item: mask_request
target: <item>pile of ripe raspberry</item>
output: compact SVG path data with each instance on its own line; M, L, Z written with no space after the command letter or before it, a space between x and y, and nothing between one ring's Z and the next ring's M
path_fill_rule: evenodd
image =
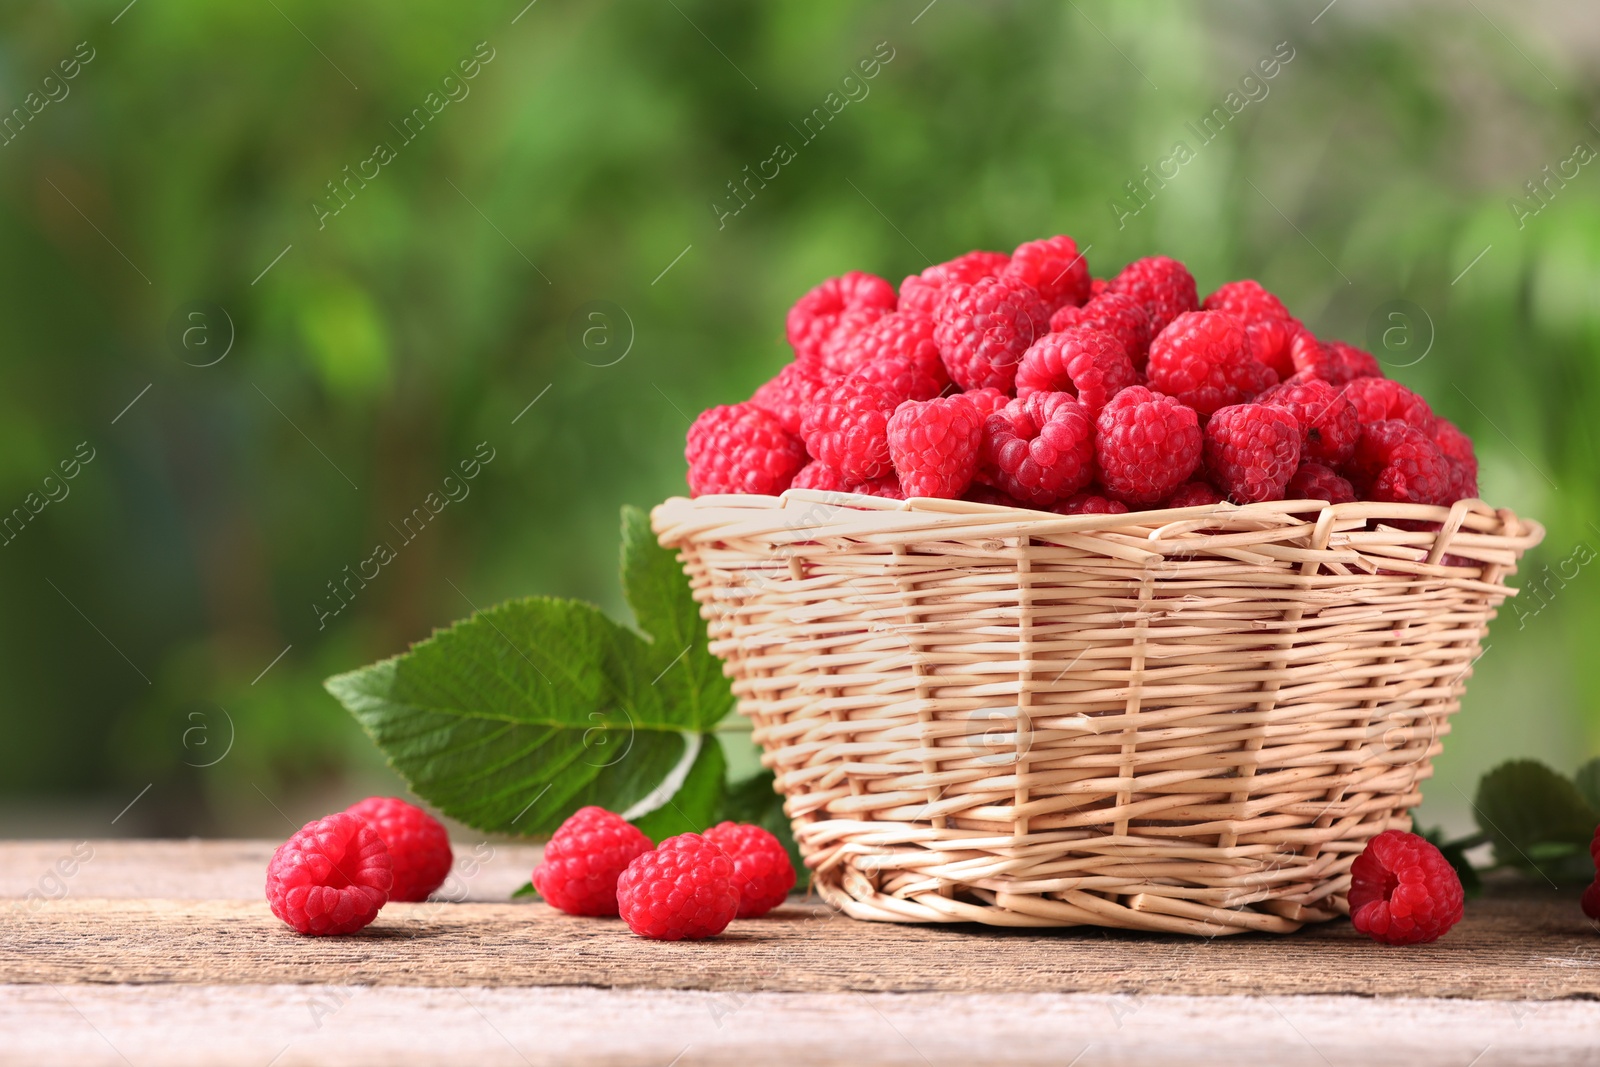
M422 809L396 798L370 797L342 811L308 823L277 849L267 868L266 895L273 913L298 932L315 935L349 934L368 926L387 901L423 901L442 884L452 868L453 854L445 827Z
M1072 514L1289 499L1447 504L1476 495L1477 463L1470 439L1413 391L1384 377L1373 355L1337 340L1321 341L1255 280L1229 282L1201 301L1189 270L1166 256L1139 259L1108 280L1093 278L1072 237L1058 236L1021 245L1011 255L977 250L908 278L899 287L860 271L827 280L797 301L786 320L795 360L745 402L707 409L688 431L686 454L691 492L777 494L794 487L905 497L957 498Z
M720 934L734 918L751 918L765 914L782 903L797 879L786 850L773 834L756 825L722 822L701 834L684 833L653 846L648 836L615 813L589 805L567 819L552 838L532 876L533 885L549 904L569 914L583 916L621 916L635 935L658 940L702 939Z

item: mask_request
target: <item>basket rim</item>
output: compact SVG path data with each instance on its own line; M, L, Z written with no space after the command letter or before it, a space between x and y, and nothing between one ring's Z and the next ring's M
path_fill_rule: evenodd
M1430 562L1437 563L1459 532L1492 539L1498 547L1526 551L1544 540L1544 525L1472 497L1448 506L1367 501L1334 504L1324 500L1285 500L1239 505L1226 502L1182 508L1155 509L1108 515L1063 515L1012 506L936 498L891 499L855 493L792 488L777 496L753 494L710 494L692 498L674 495L651 509L652 523L662 546L675 547L690 541L727 536L726 526L737 523L747 533L777 542L809 540L825 527L848 527L849 533L862 536L924 534L935 540L987 537L1122 534L1154 543L1183 538L1206 529L1252 530L1298 528L1324 543L1332 532L1364 528L1371 521L1439 523L1437 531L1423 531L1423 540L1433 541ZM1405 540L1416 542L1419 534L1385 526ZM808 520L802 525L792 521L797 512ZM788 522L772 523L779 516L790 517Z

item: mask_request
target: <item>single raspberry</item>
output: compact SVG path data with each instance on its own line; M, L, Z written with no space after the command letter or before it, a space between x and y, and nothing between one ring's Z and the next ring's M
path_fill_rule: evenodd
M949 261L928 267L918 275L909 276L902 283L900 291L900 308L932 316L937 312L947 286L959 283L972 283L984 278L995 277L1004 269L1010 257L1003 253L986 251L973 251Z
M532 875L533 886L550 905L568 914L584 916L610 916L618 914L618 879L625 869L638 857L651 851L651 841L643 832L614 813L597 806L585 806L566 819L552 837Z
M1373 939L1393 946L1434 941L1461 920L1465 895L1458 875L1437 847L1417 835L1389 829L1372 838L1351 866L1351 882L1347 896L1353 926Z
M1151 341L1147 370L1150 386L1194 408L1198 414L1208 415L1222 407L1247 401L1277 382L1277 375L1267 366L1253 358L1243 327L1226 312L1197 311L1180 314Z
M1094 474L1094 423L1084 405L1067 393L1035 393L1012 401L987 419L984 430L983 453L986 477L992 484L1019 499L1035 505L1048 505L1063 497L1069 496L1090 482Z
M1245 330L1253 357L1273 370L1280 380L1290 378L1296 371L1292 354L1293 341L1303 327L1295 320L1286 321L1270 319L1245 324Z
M992 387L1010 391L1019 361L1030 345L1048 332L1049 312L1033 289L990 278L968 284L958 283L948 287L938 313L935 337L942 358L952 380L965 390Z
M1434 416L1428 403L1420 396L1400 383L1383 378L1365 377L1353 380L1343 387L1342 395L1354 408L1360 422L1364 424L1390 419L1398 419L1425 432L1432 428Z
M1159 502L1189 478L1201 460L1203 440L1196 411L1177 400L1141 386L1133 386L1119 392L1101 411L1096 422L1095 452L1106 494L1136 508Z
M1088 491L1079 491L1053 505L1051 510L1059 514L1069 515L1086 514L1107 515L1128 513L1129 509L1126 504Z
M1082 305L1089 297L1089 269L1073 238L1062 235L1025 243L1015 249L1008 264L998 274L1005 281L1035 289L1049 310L1053 311L1064 306Z
M897 301L894 289L886 280L870 274L852 271L840 277L828 279L805 294L788 312L786 323L787 337L803 370L814 377L824 378L838 374L829 364L849 337L896 307Z
M1124 345L1113 335L1099 330L1077 327L1046 335L1027 349L1017 370L1015 386L1019 399L1036 392L1068 392L1078 397L1093 417L1117 391L1137 383L1138 375L1127 355Z
M730 822L722 822L706 831L704 838L722 848L734 864L734 882L740 893L737 918L751 918L761 916L783 903L796 881L796 875L787 851L775 836L760 826Z
M817 392L823 388L824 382L806 374L798 363L789 363L775 377L756 389L748 403L772 415L787 432L798 435L804 412Z
M1469 499L1477 496L1478 463L1471 438L1447 419L1436 415L1429 429L1430 435L1452 469L1452 486L1450 495L1456 499Z
M689 465L688 482L693 496L715 493L744 493L776 495L785 490L806 460L806 447L798 436L785 430L777 418L751 403L716 406L702 413L688 431L685 455Z
M1205 426L1205 465L1210 480L1234 502L1242 504L1282 499L1286 485L1299 466L1301 430L1295 415L1285 409L1264 404L1246 403L1221 408L1214 413Z
M1302 329L1290 341L1290 357L1296 369L1296 377L1305 376L1327 381L1335 385L1343 385L1362 377L1384 377L1375 356L1339 341L1321 342L1310 331Z
M1081 307L1066 306L1059 309L1052 315L1050 326L1051 332L1059 332L1074 327L1085 327L1104 331L1111 334L1121 341L1134 367L1142 371L1147 360L1150 337L1150 318L1144 306L1131 297L1118 293L1104 293Z
M849 365L850 372L884 386L896 400L926 400L939 395L951 383L933 336L935 325L933 318L913 312L899 311L885 316L853 337L843 362Z
M1244 325L1267 320L1291 321L1293 317L1280 299L1252 279L1244 279L1238 281L1226 283L1207 296L1201 305L1203 310L1218 310L1227 312Z
M388 898L393 879L393 863L382 838L359 817L342 811L307 823L276 850L267 867L266 896L273 913L297 932L315 935L351 934L369 925Z
M1124 293L1144 305L1150 317L1151 335L1159 334L1179 314L1196 311L1199 307L1195 279L1181 262L1167 257L1155 256L1132 261L1107 284L1108 291Z
M1360 422L1355 408L1345 397L1339 388L1319 379L1284 382L1268 390L1256 398L1257 402L1286 409L1296 417L1302 429L1302 458L1337 468L1347 461L1353 452L1360 433Z
M1332 504L1352 502L1358 499L1351 483L1324 464L1308 459L1300 465L1286 487L1284 496L1289 499L1325 500Z
M898 404L884 387L853 374L825 388L817 394L803 421L801 434L812 457L834 466L847 481L862 482L888 474L892 471L887 435L888 418Z
M701 939L721 934L740 908L740 890L736 883L734 863L720 846L695 833L687 833L663 841L657 848L635 857L617 881L616 898L622 918L636 935L657 940Z
M963 393L978 407L980 414L985 418L1005 407L1011 398L1003 391L993 388L983 388Z
M1440 450L1426 434L1401 420L1389 419L1364 425L1353 456L1346 470L1361 500L1440 504L1453 503L1449 496L1453 484L1452 471Z
M901 489L907 497L957 498L969 485L975 472L983 439L985 418L970 398L963 393L946 398L902 403L888 422L889 449Z
M407 902L423 901L444 882L453 864L453 855L447 831L441 823L427 812L399 798L370 797L346 809L348 813L363 819L382 839L391 857L394 879L389 894L389 900Z
M1225 499L1224 495L1207 481L1189 481L1180 486L1165 500L1159 506L1163 509L1214 505L1220 503Z

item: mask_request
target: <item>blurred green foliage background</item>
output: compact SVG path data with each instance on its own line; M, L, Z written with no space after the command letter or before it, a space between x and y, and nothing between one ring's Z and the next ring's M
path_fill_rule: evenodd
M268 833L394 782L319 679L395 651L477 606L532 592L592 598L618 613L617 508L683 491L682 434L700 408L743 398L784 362L783 311L814 282L854 267L897 279L965 250L1073 233L1098 275L1157 251L1186 260L1205 291L1236 276L1258 277L1318 332L1368 346L1479 441L1484 497L1547 523L1549 538L1523 569L1528 601L1500 618L1429 792L1424 819L1463 825L1476 776L1508 755L1536 755L1567 771L1600 748L1600 578L1590 560L1600 546L1599 170L1596 69L1600 30L1584 5L1294 4L787 4L350 1L115 0L69 5L28 1L0 9L0 321L0 510L55 496L0 550L0 833ZM336 601L338 585L485 441L494 458L362 588ZM782 143L796 156L733 215L730 188ZM1127 192L1183 141L1194 157L1136 201ZM833 93L849 102L809 141L796 127ZM872 55L888 58L871 81L845 82ZM1222 106L1214 137L1190 128ZM60 477L82 442L94 459ZM1257 62L1291 54L1268 81Z

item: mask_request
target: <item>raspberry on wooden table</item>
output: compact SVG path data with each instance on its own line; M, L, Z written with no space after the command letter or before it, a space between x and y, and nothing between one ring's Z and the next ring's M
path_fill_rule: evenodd
M707 830L704 838L722 848L734 864L734 882L740 893L737 918L760 917L783 903L796 881L796 875L787 851L775 836L760 826L725 821Z
M275 851L266 871L266 897L274 914L301 934L330 935L354 933L370 924L388 898L393 881L393 863L381 837L358 816L343 811L306 824Z
M653 848L648 836L616 814L597 806L584 806L563 822L546 846L542 859L532 873L532 884L549 905L569 914L584 916L613 916L618 914L618 878L632 861Z
M1050 312L1062 307L1082 305L1089 297L1089 272L1088 267L1073 238L1064 234L1049 238L1025 243L1015 249L1009 261L998 276L1007 281L1032 288L1037 292Z
M1181 262L1164 256L1152 256L1133 261L1107 283L1107 291L1126 294L1144 306L1150 318L1150 331L1153 336L1160 333L1172 320L1182 313L1196 311L1199 307L1196 285L1193 277Z
M1436 940L1460 921L1463 913L1464 895L1459 876L1437 847L1417 835L1389 829L1375 836L1352 864L1348 900L1353 926L1374 939L1392 945L1414 944Z
M1206 416L1222 407L1247 401L1278 382L1271 368L1253 358L1243 327L1227 312L1197 311L1180 314L1152 340L1146 370L1150 387L1172 396Z
M1282 408L1258 403L1225 406L1215 412L1205 426L1205 466L1210 481L1234 502L1242 504L1283 499L1285 488L1300 464L1300 425L1292 413Z
M946 288L952 284L976 282L981 279L997 276L1006 266L1010 257L1004 253L985 251L973 251L946 262L930 266L919 274L906 277L900 288L899 308L932 316L937 312Z
M1143 305L1131 297L1120 293L1104 293L1082 306L1064 306L1051 316L1050 328L1053 333L1076 327L1092 328L1108 333L1120 340L1135 370L1142 370L1147 362L1150 337L1150 317Z
M1140 386L1132 386L1119 392L1101 411L1096 421L1095 450L1102 485L1108 495L1134 508L1152 506L1188 480L1201 460L1203 440L1196 411L1173 398Z
M796 361L808 375L822 378L842 373L832 365L851 335L895 309L898 301L893 287L883 278L854 270L842 276L826 280L801 297L788 313L786 321L787 337L796 354Z
M666 839L655 849L638 856L618 878L616 896L621 916L635 935L658 940L702 939L720 934L739 911L740 899L733 862L720 846L698 834L688 833Z
M1045 335L1026 351L1018 368L1015 382L1016 394L1020 399L1037 392L1065 392L1075 395L1093 417L1117 391L1137 383L1138 376L1121 341L1110 333L1083 327L1074 327Z
M967 394L956 394L951 397L902 403L891 417L887 427L890 452L900 487L906 497L958 498L970 484L976 469L983 440L985 418Z
M444 882L453 865L453 855L447 831L441 823L426 811L399 798L385 797L369 797L347 808L347 812L361 818L383 841L391 857L393 868L393 882L389 894L389 900L405 902L423 901Z
M1094 476L1094 423L1083 404L1065 392L1036 393L1009 402L1003 409L987 418L984 429L983 456L985 478L996 487L1035 506L1046 506L1083 488Z
M888 420L898 403L882 385L853 374L821 390L815 397L803 420L801 433L810 455L834 467L848 481L863 482L892 473L887 433Z
M688 431L685 454L688 464L688 482L693 496L715 493L749 493L775 495L783 492L806 461L806 449L800 437L785 430L776 418L750 403L712 407L701 414Z
M937 313L935 337L942 359L952 380L964 390L992 387L1010 391L1022 355L1036 340L1047 333L1050 314L1034 289L987 277L971 284L959 283L947 287Z

